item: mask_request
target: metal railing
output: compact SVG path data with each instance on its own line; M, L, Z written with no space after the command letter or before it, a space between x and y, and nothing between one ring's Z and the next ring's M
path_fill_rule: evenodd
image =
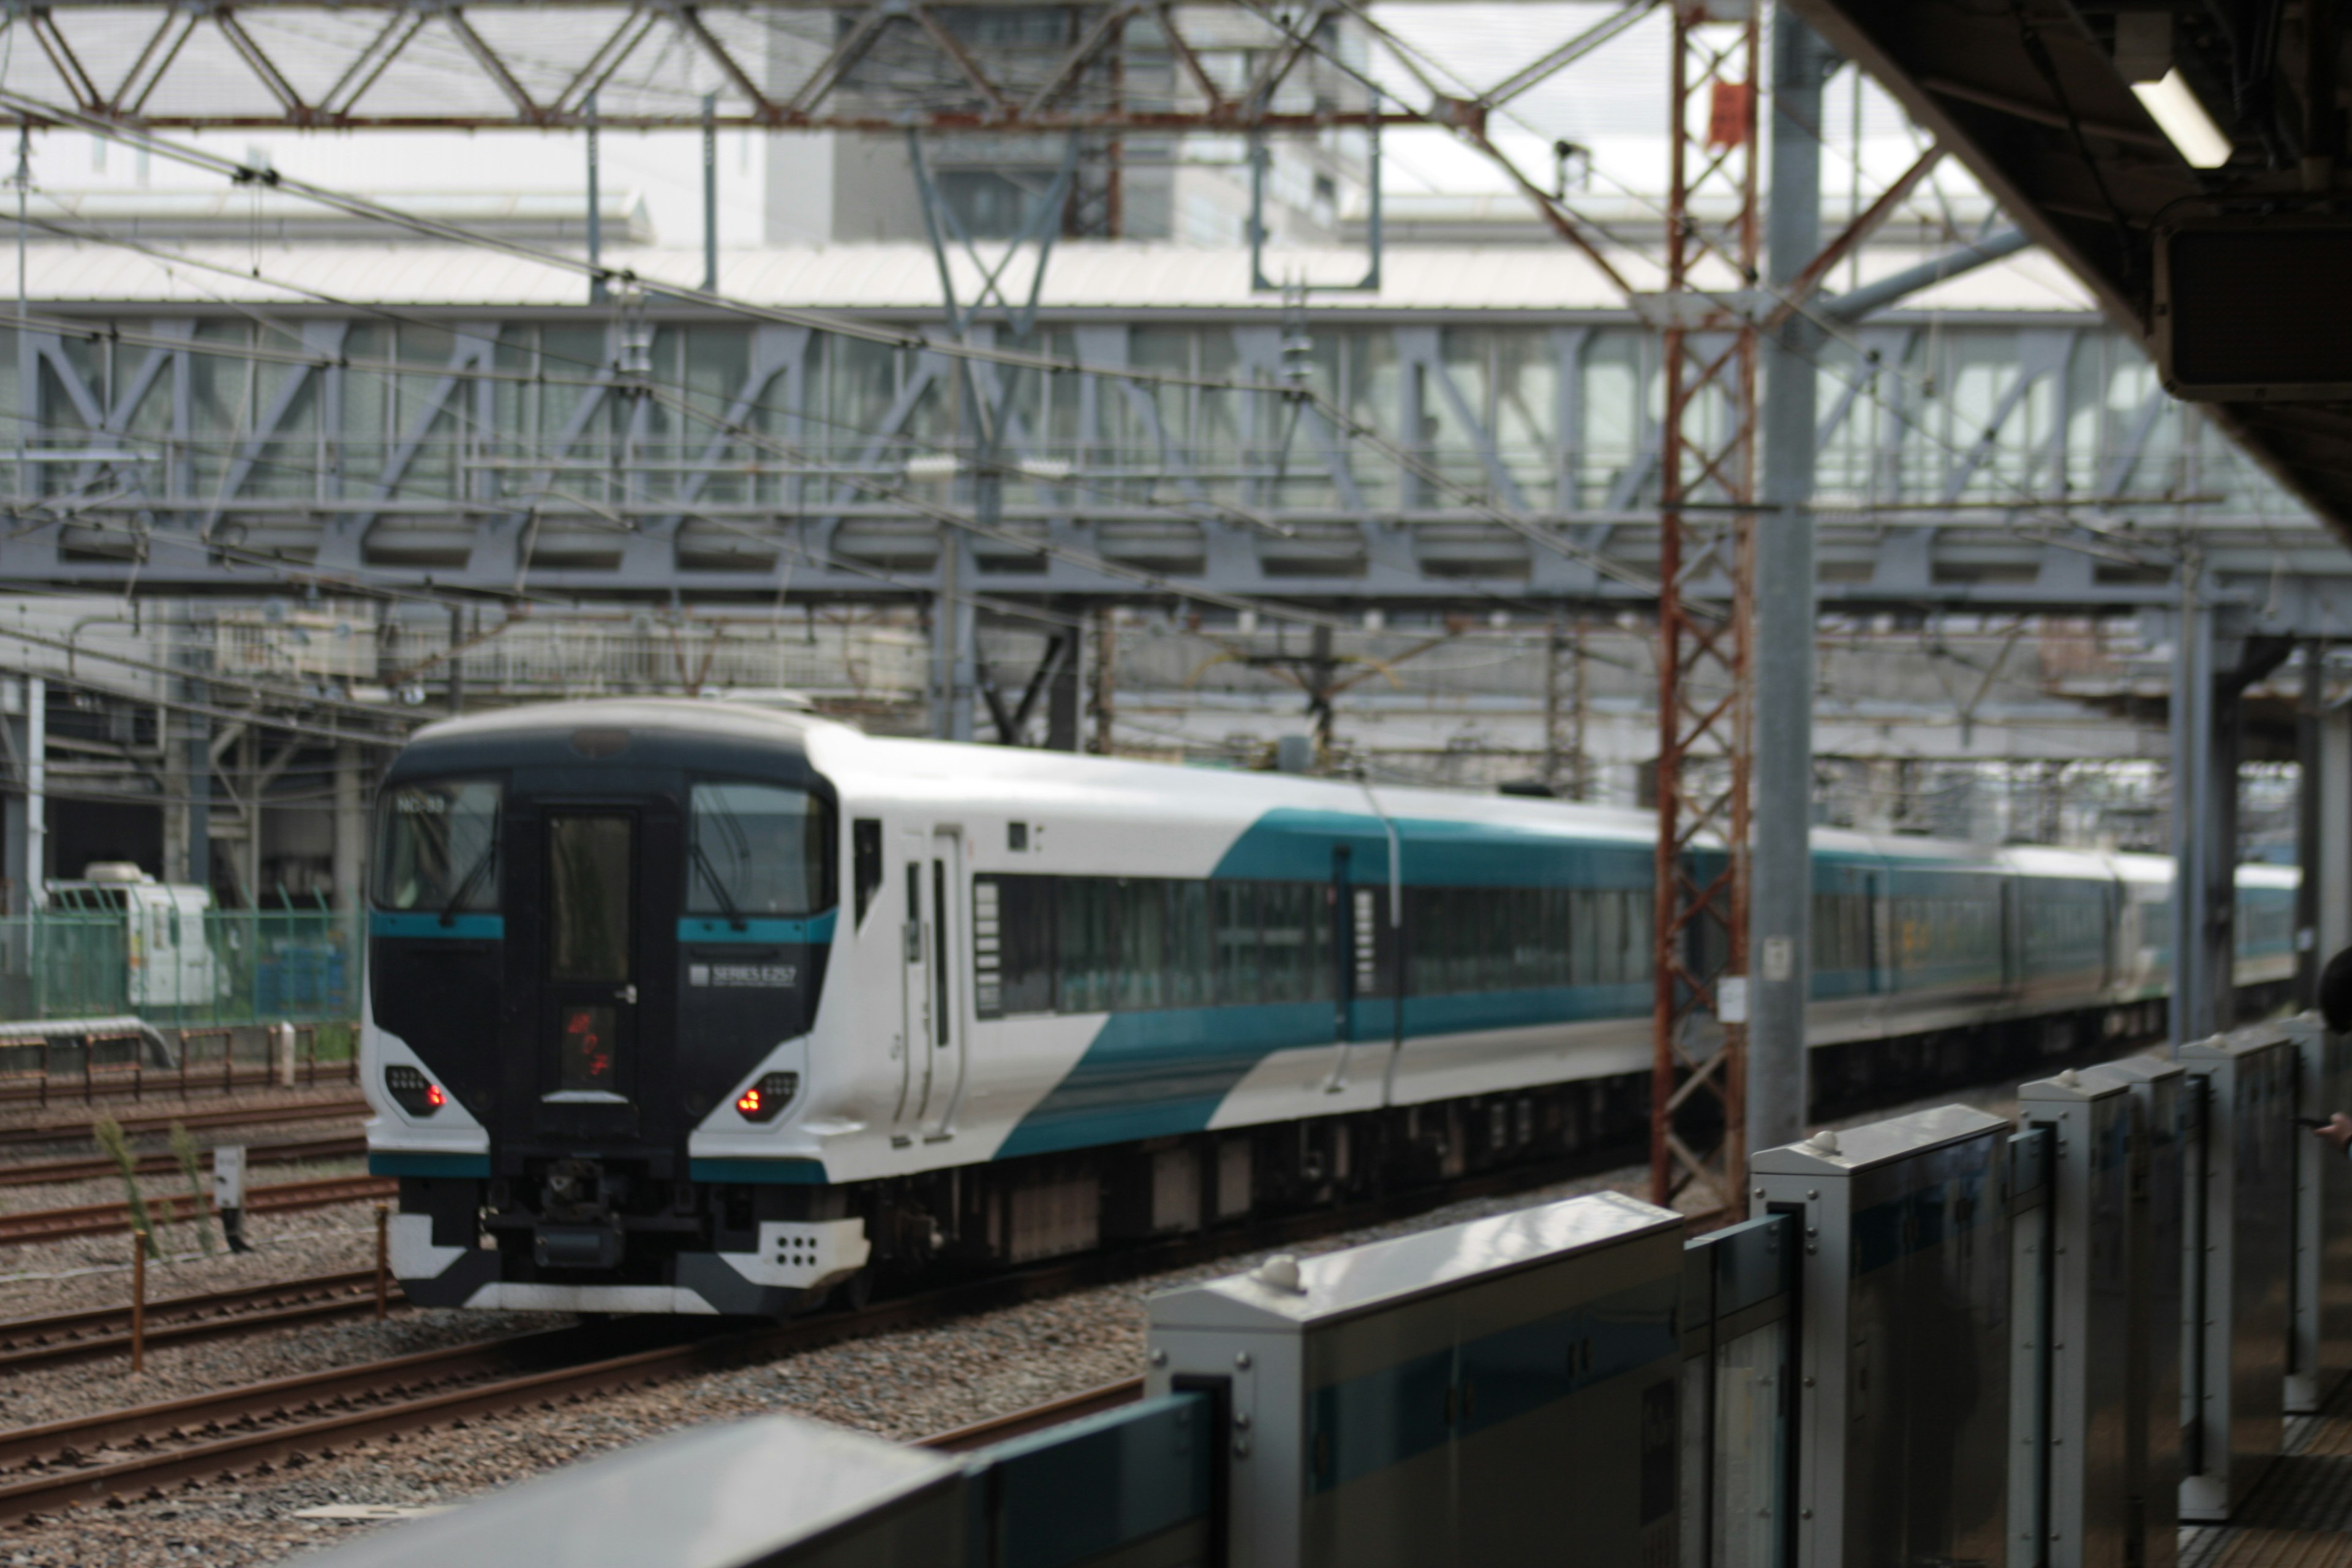
M292 1038L281 1043L275 1029L221 1026L179 1029L156 1037L112 1032L61 1036L0 1044L0 1104L95 1103L105 1098L143 1102L150 1094L180 1100L358 1081L356 1030L349 1022L287 1026ZM154 1059L168 1047L170 1060Z
M214 910L199 916L41 911L0 921L0 1020L44 1020L134 1016L164 1029L344 1022L358 1016L363 929L359 915L351 911Z

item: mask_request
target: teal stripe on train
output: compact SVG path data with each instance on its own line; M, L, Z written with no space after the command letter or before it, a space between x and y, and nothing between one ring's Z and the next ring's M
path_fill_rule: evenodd
M432 1154L394 1152L371 1152L368 1157L368 1173L376 1176L457 1179L488 1179L492 1173L488 1154Z
M996 1154L1007 1158L1205 1130L1218 1107L1247 1073L1276 1050L1328 1043L1333 1038L1335 1005L1323 1001L1112 1014L1073 1070L1016 1126Z
M371 912L369 925L370 934L378 938L496 941L503 939L503 916L496 914L456 913L446 916L436 911L377 911Z
M1275 1052L1335 1044L1336 1006L1329 999L1298 1003L1220 1006L1113 1014L1071 1072L1023 1121L998 1152L1003 1158L1206 1130L1216 1110L1246 1075ZM1405 998L1402 1031L1406 1039L1642 1016L1646 1010L1646 983L1600 986L1556 987ZM1350 1026L1359 1050L1386 1051L1394 1038L1393 1004L1385 998L1353 1004Z
M1412 886L1646 888L1654 881L1654 850L1647 844L1585 838L1567 831L1546 832L1511 824L1482 824L1401 817L1392 819L1401 847L1402 882ZM1348 847L1349 880L1361 885L1381 885L1389 880L1389 839L1381 819L1374 815L1284 807L1265 813L1239 836L1211 873L1213 879L1325 881L1333 875L1333 851Z
M830 910L810 917L792 919L744 918L740 923L724 917L688 917L677 920L677 935L678 942L700 944L727 943L780 943L819 944L831 942L835 933L837 911Z

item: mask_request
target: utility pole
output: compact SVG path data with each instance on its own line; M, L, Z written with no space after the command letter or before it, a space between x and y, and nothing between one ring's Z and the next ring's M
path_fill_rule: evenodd
M717 94L704 95L701 144L704 217L704 251L703 290L716 294L719 285L719 237L718 163L716 117Z
M1662 1206L1687 1195L1694 1218L1724 1220L1744 1213L1750 726L1750 632L1757 432L1757 335L1751 312L1726 300L1748 289L1759 268L1756 94L1760 65L1760 13L1745 0L1700 0L1677 5L1673 22L1667 289L1654 300L1663 340L1666 404L1662 432L1658 665L1660 679L1654 950L1651 1194Z
M1117 633L1113 606L1102 605L1094 610L1096 643L1093 674L1094 735L1091 749L1096 755L1110 756L1114 751L1114 702Z
M589 304L602 304L607 300L607 288L601 270L601 176L596 93L589 92L584 102L584 147L586 162L587 205L587 259L590 269Z
M1756 522L1753 808L1758 829L1752 852L1749 914L1755 975L1748 1044L1747 1116L1749 1147L1774 1147L1803 1137L1807 1102L1805 1026L1810 969L1811 772L1815 622L1814 521L1810 510L1815 476L1818 325L1803 311L1789 310L1760 344L1764 393L1762 508ZM1775 15L1772 48L1771 183L1765 279L1768 300L1792 287L1820 251L1823 84L1836 57L1784 5Z

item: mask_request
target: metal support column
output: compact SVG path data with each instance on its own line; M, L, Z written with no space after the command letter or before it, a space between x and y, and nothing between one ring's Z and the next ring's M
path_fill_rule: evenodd
M1113 755L1115 749L1115 710L1117 629L1115 607L1105 605L1094 609L1094 647L1090 672L1093 737L1088 750L1097 755Z
M601 174L596 93L589 92L584 102L584 146L586 164L587 230L587 261L592 270L589 281L589 304L601 304L607 300L607 287L601 271L602 229L601 219Z
M2322 731L2325 719L2325 644L2315 640L2302 644L2302 685L2296 723L2297 774L2297 858L2301 878L2296 892L2294 937L2296 960L2294 1002L2299 1011L2315 1007L2319 973L2326 958L2318 944L2322 888Z
M2204 596L2199 564L2193 558L2184 563L2174 644L2171 734L2173 805L2171 826L2175 860L2173 1044L2178 1046L2227 1030L2236 1024L2234 976L2240 769L2245 691L2284 663L2294 646L2284 637L2218 636L2213 607Z
M2317 896L2316 949L2322 964L2352 942L2352 710L2340 706L2327 709L2318 720L2317 772L2313 792L2318 810L2315 861L2304 869L2315 881Z
M2199 939L2207 923L2206 880L2202 873L2206 799L2205 784L2210 730L2211 611L2200 603L2198 563L2192 558L2182 563L2170 675L2170 832L2175 867L2172 905L2173 988L2168 1035L2174 1049L2213 1032L2203 942Z
M974 700L977 688L976 609L965 586L973 576L970 534L962 529L943 525L940 531L940 585L931 603L931 734L938 739L969 742L974 739Z
M189 607L180 626L184 635L183 694L188 708L184 715L185 771L184 792L185 875L189 883L205 889L212 886L211 812L214 770L212 752L213 721L205 710L211 701L208 683L202 678L210 666L210 642L194 607Z
M716 117L717 94L705 94L703 100L703 122L701 142L704 218L703 237L704 257L703 290L715 293L719 286L719 238L718 163Z
M5 800L5 845L0 845L0 879L5 879L5 899L0 899L0 914L20 917L41 905L46 851L46 680L37 676L25 676L9 689L19 710L0 718L7 727L6 750L16 786Z
M1751 950L1758 958L1748 1057L1747 1121L1751 1146L1773 1147L1802 1137L1807 1106L1805 1016L1809 987L1813 651L1815 614L1813 521L1809 508L1814 481L1817 390L1813 353L1822 333L1804 313L1792 310L1759 344L1765 395L1761 413L1764 507L1756 522L1753 808L1759 829L1752 852L1750 897ZM1772 51L1771 178L1768 228L1767 297L1790 287L1813 262L1821 245L1820 212L1822 87L1836 57L1784 5L1776 12Z
M1064 652L1050 675L1045 694L1046 722L1045 747L1055 752L1076 752L1081 750L1082 687L1081 673L1085 625L1083 605L1076 600L1062 600L1056 606L1068 622Z
M362 762L359 745L347 742L336 745L333 781L332 863L333 905L338 910L356 910L362 906L366 818L362 800Z
M1748 687L1756 444L1756 330L1746 311L1725 302L1759 274L1756 87L1760 61L1760 11L1742 2L1702 3L1676 8L1672 49L1667 290L1658 303L1666 377L1661 464L1659 706L1651 1192L1661 1205L1690 1194L1690 1213L1711 1216L1737 1214L1745 1163L1750 718Z

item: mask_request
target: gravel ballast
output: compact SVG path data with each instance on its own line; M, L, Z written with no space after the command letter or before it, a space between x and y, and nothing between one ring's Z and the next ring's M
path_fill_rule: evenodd
M1255 1251L1173 1271L569 1405L470 1420L464 1428L379 1440L296 1467L0 1527L0 1563L81 1568L187 1561L234 1567L278 1563L355 1538L376 1522L297 1520L299 1510L368 1504L410 1510L449 1505L570 1463L705 1422L783 1413L910 1441L1136 1374L1143 1369L1149 1296L1176 1285L1246 1269L1265 1254ZM0 1419L12 1426L565 1321L523 1315L410 1311L382 1326L370 1321L272 1333L157 1352L135 1384L120 1364L101 1363L0 1381ZM256 1235L285 1243L241 1259L173 1266L158 1296L370 1263L373 1219L364 1205L346 1209L280 1216ZM1600 1189L1643 1193L1647 1171L1632 1167L1500 1197L1449 1205L1416 1217L1281 1249L1315 1254ZM2004 1111L2015 1103L2007 1086L1934 1097ZM119 1278L100 1300L121 1300Z

